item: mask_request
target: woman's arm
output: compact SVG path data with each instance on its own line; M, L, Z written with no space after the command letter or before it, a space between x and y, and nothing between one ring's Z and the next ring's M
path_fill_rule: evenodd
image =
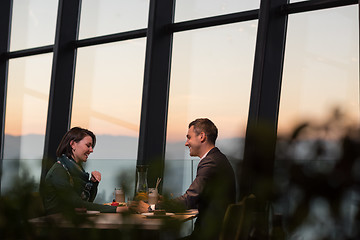
M98 186L98 185L101 180L101 173L97 171L93 171L91 174L91 176L90 181L91 181L93 185L90 191L90 193L89 202L93 202L97 194Z
M92 187L90 191L90 193L89 202L93 202L97 194L98 188L98 186L99 182L92 182Z
M68 174L64 168L60 167L55 169L49 177L48 180L55 189L57 193L59 199L58 203L62 205L62 208L74 209L75 208L81 208L85 207L88 210L97 210L103 212L115 212L117 207L111 206L107 206L90 202L83 201L77 193L74 188L70 183L70 178ZM96 188L97 192L97 185ZM96 191L95 193L96 196Z

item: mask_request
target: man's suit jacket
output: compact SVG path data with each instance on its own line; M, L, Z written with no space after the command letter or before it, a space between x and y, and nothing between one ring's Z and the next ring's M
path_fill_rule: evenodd
M192 236L198 239L217 239L220 232L224 215L228 205L235 202L236 198L236 188L235 177L233 169L225 155L221 153L218 148L215 147L210 150L206 157L201 160L198 165L196 177L184 195L183 195L176 199L181 202L189 209L197 208L199 213Z

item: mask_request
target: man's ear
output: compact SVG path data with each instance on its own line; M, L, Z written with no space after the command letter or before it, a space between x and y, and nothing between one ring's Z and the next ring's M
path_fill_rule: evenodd
M206 141L206 134L203 132L201 132L200 135L200 139L202 143Z

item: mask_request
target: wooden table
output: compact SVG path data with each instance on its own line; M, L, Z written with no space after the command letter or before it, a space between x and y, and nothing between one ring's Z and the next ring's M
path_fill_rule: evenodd
M111 229L119 229L131 226L135 226L141 229L155 230L163 228L164 223L171 221L185 222L195 218L197 216L198 212L195 208L184 213L179 213L168 217L150 218L140 214L125 214L115 213L79 214L80 216L83 215L90 223L85 222L81 224L76 227L85 228ZM55 214L32 219L28 221L37 227L46 226L50 223L55 223L59 227L67 228L74 227L74 223L70 220L65 218L61 213Z
M178 237L181 225L186 222L197 217L198 211L196 210L188 210L186 213L176 214L169 217L149 218L143 215L139 214L102 213L92 214L76 214L75 218L80 217L75 222L73 218L59 214L55 214L32 219L29 220L30 224L36 228L42 235L45 229L56 229L57 234L64 235L62 239L76 239L72 236L79 236L79 231L84 236L98 234L103 240L105 235L122 239L125 234L127 239L162 239L160 238L173 239L169 235L175 239ZM137 237L127 237L133 235Z

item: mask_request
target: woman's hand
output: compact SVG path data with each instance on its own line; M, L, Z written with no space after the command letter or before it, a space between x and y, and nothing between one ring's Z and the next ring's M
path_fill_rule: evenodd
M132 201L129 207L125 206L121 206L116 208L116 212L122 212L131 211L137 213L141 213L148 212L149 210L149 205L143 201Z
M100 182L101 180L101 173L97 171L93 171L91 174L91 179L89 179L93 182Z

